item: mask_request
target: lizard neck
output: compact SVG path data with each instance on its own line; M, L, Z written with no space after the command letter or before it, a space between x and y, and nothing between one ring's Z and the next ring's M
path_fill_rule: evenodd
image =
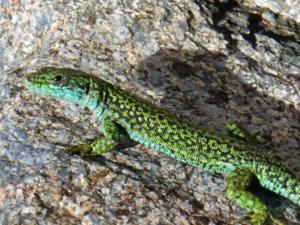
M74 103L87 107L92 111L97 114L102 111L103 111L105 94L105 87L98 82L93 78L90 78L90 81L86 90L85 94L80 97L81 98L76 99L76 101L71 101Z
M96 114L97 117L101 115L103 113L105 106L106 90L105 85L104 85L93 78L90 78L89 86L88 87L86 93L79 103L80 104L87 107Z

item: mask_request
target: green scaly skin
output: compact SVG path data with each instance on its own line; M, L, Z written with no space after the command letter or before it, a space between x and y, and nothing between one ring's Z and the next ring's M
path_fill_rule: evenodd
M190 165L202 168L209 171L229 173L226 191L227 197L250 211L249 217L251 222L256 225L263 224L270 219L280 224L277 220L273 219L266 206L259 198L246 190L255 176L262 186L288 199L300 207L300 181L286 168L272 157L266 155L261 152L261 148L252 142L247 133L230 123L228 127L232 137L223 137L212 132L197 129L149 103L111 84L76 70L61 68L45 68L37 72L25 75L23 81L26 87L31 91L85 106L92 110L101 122L104 136L94 141L90 145L81 143L71 149L75 152L79 152L83 155L96 155L104 153L112 149L120 142L120 127L124 127L130 138L146 146L164 153Z

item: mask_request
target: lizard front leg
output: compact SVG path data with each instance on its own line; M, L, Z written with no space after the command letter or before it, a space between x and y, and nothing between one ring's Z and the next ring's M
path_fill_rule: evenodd
M104 136L93 141L90 145L83 142L80 142L73 146L68 149L67 151L73 153L79 153L84 156L86 156L97 155L102 154L111 150L119 144L120 140L120 131L118 126L112 118L106 117L102 120L102 128L103 134Z

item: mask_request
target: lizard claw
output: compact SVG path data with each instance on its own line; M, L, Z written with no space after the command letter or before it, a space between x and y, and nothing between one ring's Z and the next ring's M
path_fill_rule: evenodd
M273 224L280 225L284 225L282 222L275 218L271 215L270 214L270 219L275 223Z
M85 156L89 155L92 151L92 147L88 144L84 142L79 141L79 142L72 146L66 149L67 152L73 154L80 154L81 156Z

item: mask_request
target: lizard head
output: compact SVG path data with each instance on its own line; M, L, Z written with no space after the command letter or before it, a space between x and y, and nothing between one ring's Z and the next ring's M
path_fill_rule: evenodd
M28 90L41 94L69 101L75 103L79 103L83 101L87 93L89 92L90 78L88 75L82 72L70 69L64 68L55 68L47 67L49 68L44 68L36 72L27 74L22 78L23 83Z

